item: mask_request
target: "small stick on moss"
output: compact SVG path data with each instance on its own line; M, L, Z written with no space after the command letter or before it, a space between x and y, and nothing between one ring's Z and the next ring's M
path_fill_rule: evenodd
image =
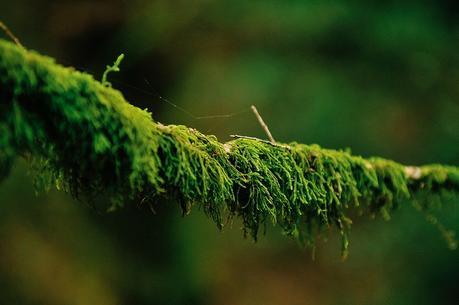
M415 166L405 166L404 171L405 169L405 175L410 178L416 180L421 178L422 174L422 172L420 168Z
M230 135L231 138L238 138L252 140L257 141L271 145L276 147L280 147L284 148L291 149L291 147L287 145L283 144L279 144L275 142L273 142L255 137L239 135Z
M253 140L262 142L268 144L272 145L276 143L274 143L273 142L266 140L255 137L239 135L230 135L231 138L239 138Z
M22 48L24 48L24 47L20 42L19 40L9 29L1 20L0 22L0 27L10 39L12 39L16 44Z
M268 126L267 126L258 112L255 106L253 105L252 104L251 108L258 120L261 126L264 130L268 137L271 143L276 143L276 142L269 130Z

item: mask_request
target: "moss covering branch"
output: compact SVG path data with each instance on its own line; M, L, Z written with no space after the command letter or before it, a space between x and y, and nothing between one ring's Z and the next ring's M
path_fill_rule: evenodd
M58 65L51 59L21 48L0 39L0 179L7 177L14 159L21 155L34 160L34 164L39 164L41 181L48 185L54 185L78 197L91 198L103 196L109 198L115 208L130 200L152 199L158 196L172 196L180 202L185 214L196 204L221 228L225 222L225 217L240 216L246 232L256 239L260 226L269 221L279 225L287 234L312 243L317 232L332 226L337 227L343 236L343 249L347 248L347 231L351 221L345 214L349 208L368 214L382 213L387 216L396 205L408 200L416 200L418 208L428 209L430 201L416 199L447 195L457 195L459 191L459 169L453 166L433 165L417 167L407 167L389 160L378 158L365 159L347 152L324 149L316 145L268 143L248 138L239 138L223 144L213 137L184 126L163 125L154 121L150 113L127 103L120 92L102 84L89 75Z

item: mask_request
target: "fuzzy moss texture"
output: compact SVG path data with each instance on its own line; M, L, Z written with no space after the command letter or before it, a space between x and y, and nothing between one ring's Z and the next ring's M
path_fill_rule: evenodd
M459 167L436 165L407 167L389 160L378 158L365 159L347 152L324 149L318 146L293 143L275 145L251 139L240 138L223 144L213 136L206 135L185 126L163 125L154 121L150 113L128 103L120 92L98 82L90 75L60 66L51 59L0 39L0 181L7 177L15 158L21 156L31 161L39 174L38 184L56 187L85 200L103 196L110 199L114 208L135 200L153 199L159 196L171 196L177 199L186 214L196 204L221 228L233 215L242 218L244 231L255 239L261 226L269 221L280 226L286 233L311 246L317 234L334 226L342 233L344 252L348 246L347 234L352 220L345 216L349 209L372 215L381 213L387 218L397 204L412 201L422 210L429 210L433 197L456 196L459 192Z

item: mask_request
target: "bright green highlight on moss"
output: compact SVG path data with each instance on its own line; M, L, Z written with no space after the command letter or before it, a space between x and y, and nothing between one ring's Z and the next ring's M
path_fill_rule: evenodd
M107 86L107 73L118 69L122 56L104 74L103 83L94 80L92 76L59 65L49 58L0 40L0 180L6 177L15 158L19 156L30 158L40 173L36 183L44 187L55 186L85 200L103 197L109 198L113 209L131 200L149 200L161 196L170 196L178 200L185 214L196 204L221 228L234 215L242 219L245 233L256 239L261 226L271 222L281 227L285 233L311 246L319 232L335 227L342 233L344 254L348 246L348 231L352 221L345 215L351 209L369 215L382 214L386 219L398 204L411 200L419 210L430 211L433 197L457 196L459 192L459 169L453 166L433 165L417 167L407 167L389 160L354 156L348 152L324 149L316 145L290 144L272 144L250 139L240 138L223 144L213 136L209 136L184 126L163 125L154 121L150 113L126 102L121 93Z

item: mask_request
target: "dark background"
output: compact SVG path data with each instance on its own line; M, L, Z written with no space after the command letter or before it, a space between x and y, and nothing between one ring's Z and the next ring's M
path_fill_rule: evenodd
M277 141L288 142L316 143L329 148L351 148L353 153L365 156L378 155L408 164L437 162L459 166L459 9L456 1L277 1L270 0L197 1L96 1L0 0L0 16L26 47L54 57L59 63L89 72L100 79L106 65L111 64L120 53L126 54L119 73L109 74L109 80L132 103L153 112L154 119L165 124L184 124L218 136L221 141L228 140L230 134L266 137L248 107L255 103ZM102 213L61 193L35 194L25 162L18 160L12 175L0 187L0 304L96 304L100 305L189 304L267 305L272 304L458 304L459 252L449 250L440 233L410 206L402 206L388 222L379 219L357 218L352 230L350 258L341 263L338 235L331 231L328 243L320 242L313 262L310 252L286 238L274 227L256 244L242 236L239 222L221 232L197 210L183 219L175 202L159 202L155 207L156 215L132 205L114 213ZM439 217L447 228L459 230L458 208L447 207ZM226 118L195 119L220 114L236 114Z

